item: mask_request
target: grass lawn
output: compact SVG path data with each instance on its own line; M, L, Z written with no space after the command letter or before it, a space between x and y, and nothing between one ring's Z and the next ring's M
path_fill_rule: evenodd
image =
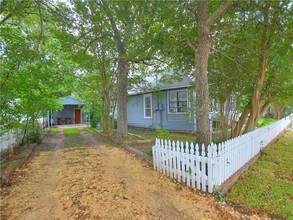
M65 147L69 148L78 147L82 147L83 143L81 138L80 137L80 131L76 128L64 128L64 141Z
M56 134L58 131L58 129L56 128L51 128L49 134L49 135L53 135L52 136Z
M293 219L293 131L287 131L280 140L267 149L258 161L247 171L243 175L227 195L225 200L231 203L243 206L253 211L261 211L273 215L278 218Z
M80 135L80 131L76 128L64 128L64 132L63 130L64 135Z
M148 130L132 128L129 128L129 133L132 133L140 136L144 139L154 140L154 139L158 138L165 139L182 141L195 142L196 138L194 133L172 132L171 132L164 130Z
M150 140L153 141L157 138L177 141L190 142L196 142L196 134L193 132L179 132L173 131L171 132L166 130L160 129L158 129L154 130L150 129L129 128L128 131L130 133L135 134L146 140ZM138 148L146 153L150 156L152 156L152 147L153 143L150 143L149 146L140 147L139 145L149 145L147 144L137 144L137 141L134 137L129 137L128 139L123 141L124 144L134 145L132 144L135 143L134 147ZM218 143L222 142L220 137L216 134L213 134L213 141L214 143Z
M132 133L141 136L143 139L154 140L157 138L164 139L172 140L176 141L191 142L196 142L196 134L193 132L178 132L174 131L170 132L171 131L156 129L158 130L150 130L133 128L129 128L129 133ZM221 138L217 134L213 134L213 138L212 138L214 143L218 143L222 142Z
M96 133L93 128L88 127L84 127L86 128L83 128L83 130L87 131L87 132L92 134L96 134Z

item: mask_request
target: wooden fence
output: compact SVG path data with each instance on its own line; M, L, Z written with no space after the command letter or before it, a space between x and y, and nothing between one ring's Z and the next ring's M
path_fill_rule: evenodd
M212 192L215 187L217 188L255 156L282 132L290 123L289 117L286 117L272 124L255 130L246 134L219 144L211 144L207 147L203 145L201 148L198 144L178 142L167 140L156 139L156 142L152 149L153 153L153 163L154 169L168 176L186 184L194 188L204 191Z

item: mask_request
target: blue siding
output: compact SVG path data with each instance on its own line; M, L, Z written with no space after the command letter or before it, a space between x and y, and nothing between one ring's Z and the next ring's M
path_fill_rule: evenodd
M168 91L174 91L172 90L165 90L167 91L162 91L158 94L153 93L152 96L152 119L144 119L144 106L143 99L144 95L142 94L129 96L128 101L127 109L128 125L131 126L141 127L148 128L155 128L160 127L167 130L174 130L191 131L195 130L194 113L193 108L191 104L189 105L190 111L186 114L172 114L168 113L168 106L167 99ZM189 95L193 94L192 90L189 90ZM190 101L192 103L193 96Z
M153 125L153 119L145 119L144 116L144 112L143 105L144 107L143 99L143 95L135 95L129 97L128 102L127 109L128 125L132 126L141 127L147 127L145 128L152 127Z
M72 123L74 120L74 109L79 108L80 108L78 105L64 105L62 110L58 111L53 111L53 116L54 124L56 125L58 121L58 118L68 118L72 119ZM81 113L82 114L81 119L81 123L86 123L86 112L85 114L81 108Z

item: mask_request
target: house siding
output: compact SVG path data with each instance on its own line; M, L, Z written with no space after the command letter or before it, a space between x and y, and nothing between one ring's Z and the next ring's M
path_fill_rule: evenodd
M128 125L138 127L146 127L146 128L154 126L153 125L153 123L154 113L152 118L144 118L144 110L143 95L133 95L135 96L130 96L128 100L127 109ZM152 97L152 102L153 100L153 95Z
M62 110L58 111L53 111L53 116L54 124L56 125L58 122L58 118L63 118L61 117L68 118L72 118L70 119L74 120L74 109L79 108L81 108L77 105L64 105ZM81 119L81 123L84 124L86 121L86 114L81 110L82 115Z
M162 91L158 93L152 93L152 118L148 119L144 118L144 105L143 100L144 94L141 94L129 96L127 108L128 125L131 126L149 128L155 128L160 127L167 130L174 130L191 131L195 130L194 113L194 109L191 103L193 103L193 94L192 90L185 88L178 90L178 89ZM176 114L168 113L168 92L173 91L180 91L183 90L188 90L190 98L189 99L190 104L189 105L189 112L184 114Z

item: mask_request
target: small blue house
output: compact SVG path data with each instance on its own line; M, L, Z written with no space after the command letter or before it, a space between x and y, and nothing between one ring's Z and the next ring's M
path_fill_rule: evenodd
M192 131L196 130L194 104L193 106L195 96L194 89L192 86L192 80L187 77L183 77L183 80L179 82L175 82L171 84L161 84L157 85L158 89L154 92L139 92L129 95L128 100L127 109L128 125L133 127L154 128L160 128L168 130L173 130Z
M65 97L64 99L60 101L60 105L61 103L63 105L63 109L58 111L53 111L52 114L52 119L51 124L56 125L60 125L79 124L84 124L86 121L86 113L82 111L82 106L85 102L79 101L75 98L71 97Z

